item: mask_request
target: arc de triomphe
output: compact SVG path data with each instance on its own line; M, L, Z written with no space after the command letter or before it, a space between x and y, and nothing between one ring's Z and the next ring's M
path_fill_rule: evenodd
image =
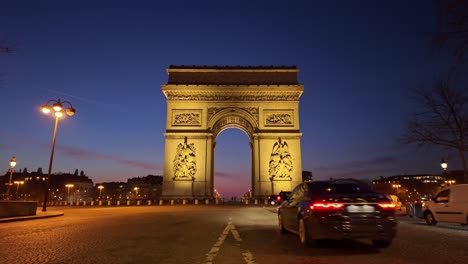
M194 66L170 66L167 70L169 76L167 84L162 85L162 90L167 99L167 118L166 123L163 190L162 196L169 198L213 198L214 184L214 157L215 139L220 132L229 128L239 128L249 136L251 152L251 184L254 197L262 198L282 190L290 190L302 181L301 148L300 144L301 134L299 127L299 99L304 89L297 81L298 68L294 67L274 66L261 67L229 66L224 67Z

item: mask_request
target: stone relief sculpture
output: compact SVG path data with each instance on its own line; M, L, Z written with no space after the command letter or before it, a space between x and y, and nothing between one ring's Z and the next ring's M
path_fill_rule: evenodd
M273 146L269 164L269 174L271 180L292 180L291 174L293 167L293 163L291 154L290 154L288 145L286 141L282 141L280 137L277 142Z
M292 125L292 118L291 114L283 113L273 113L266 116L266 124L269 125Z
M174 120L174 125L200 125L200 114L198 113L181 113L183 114L179 114L175 115Z
M259 114L258 106L257 108L254 107L250 108L239 108L246 111L251 114L254 119L258 122ZM214 115L220 111L226 109L226 108L225 108L212 107L208 108L208 120L211 120Z
M196 153L195 155L196 150L194 144L195 143L187 143L187 138L185 136L184 143L179 143L175 156L174 161L174 175L173 180L194 180L196 171Z

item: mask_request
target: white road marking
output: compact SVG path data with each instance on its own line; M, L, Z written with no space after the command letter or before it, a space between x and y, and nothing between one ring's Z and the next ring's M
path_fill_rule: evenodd
M239 232L235 229L235 227L232 223L230 217L229 221L230 220L225 228L218 238L216 242L210 250L203 264L213 264L215 259L219 252L220 249L230 231L236 241L239 242L239 246L242 241L242 237L241 239ZM256 263L252 254L249 250L245 250L242 254L243 260L244 258L245 263L250 264L254 264Z

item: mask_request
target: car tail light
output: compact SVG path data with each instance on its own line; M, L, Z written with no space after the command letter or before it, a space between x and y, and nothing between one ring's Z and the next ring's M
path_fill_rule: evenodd
M277 201L280 201L281 200L281 196L278 195L276 198Z
M334 203L322 202L318 202L316 203L312 203L309 207L310 210L339 210L343 208L345 204L341 203Z
M381 209L388 210L394 210L396 207L396 205L392 203L381 203L377 204Z

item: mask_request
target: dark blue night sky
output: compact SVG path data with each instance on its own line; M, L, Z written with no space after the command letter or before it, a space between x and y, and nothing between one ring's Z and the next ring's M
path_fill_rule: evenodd
M162 173L166 108L165 98L161 91L161 85L167 82L166 68L170 65L295 65L300 69L299 80L305 87L300 103L300 122L302 137L302 169L312 171L315 179L338 177L374 178L406 173L440 173L440 157L456 160L456 155L448 150L420 149L400 145L398 139L403 130L405 120L416 106L411 98L411 89L429 84L445 65L443 52L433 49L430 33L436 29L432 1L183 1L121 2L111 7L110 3L90 4L81 1L70 5L37 0L34 6L17 8L2 5L0 12L0 39L6 39L17 49L13 54L0 56L1 92L0 171L7 171L10 157L17 156L18 167L34 171L40 166L47 172L54 118L43 115L38 108L47 101L59 98L70 101L77 110L76 116L60 121L53 171L72 172L76 169L82 170L96 182L109 181L124 181L128 178ZM247 136L241 130L229 129L216 138L215 187L224 196L241 195L250 188L250 155ZM455 161L449 165L454 169L460 167Z

